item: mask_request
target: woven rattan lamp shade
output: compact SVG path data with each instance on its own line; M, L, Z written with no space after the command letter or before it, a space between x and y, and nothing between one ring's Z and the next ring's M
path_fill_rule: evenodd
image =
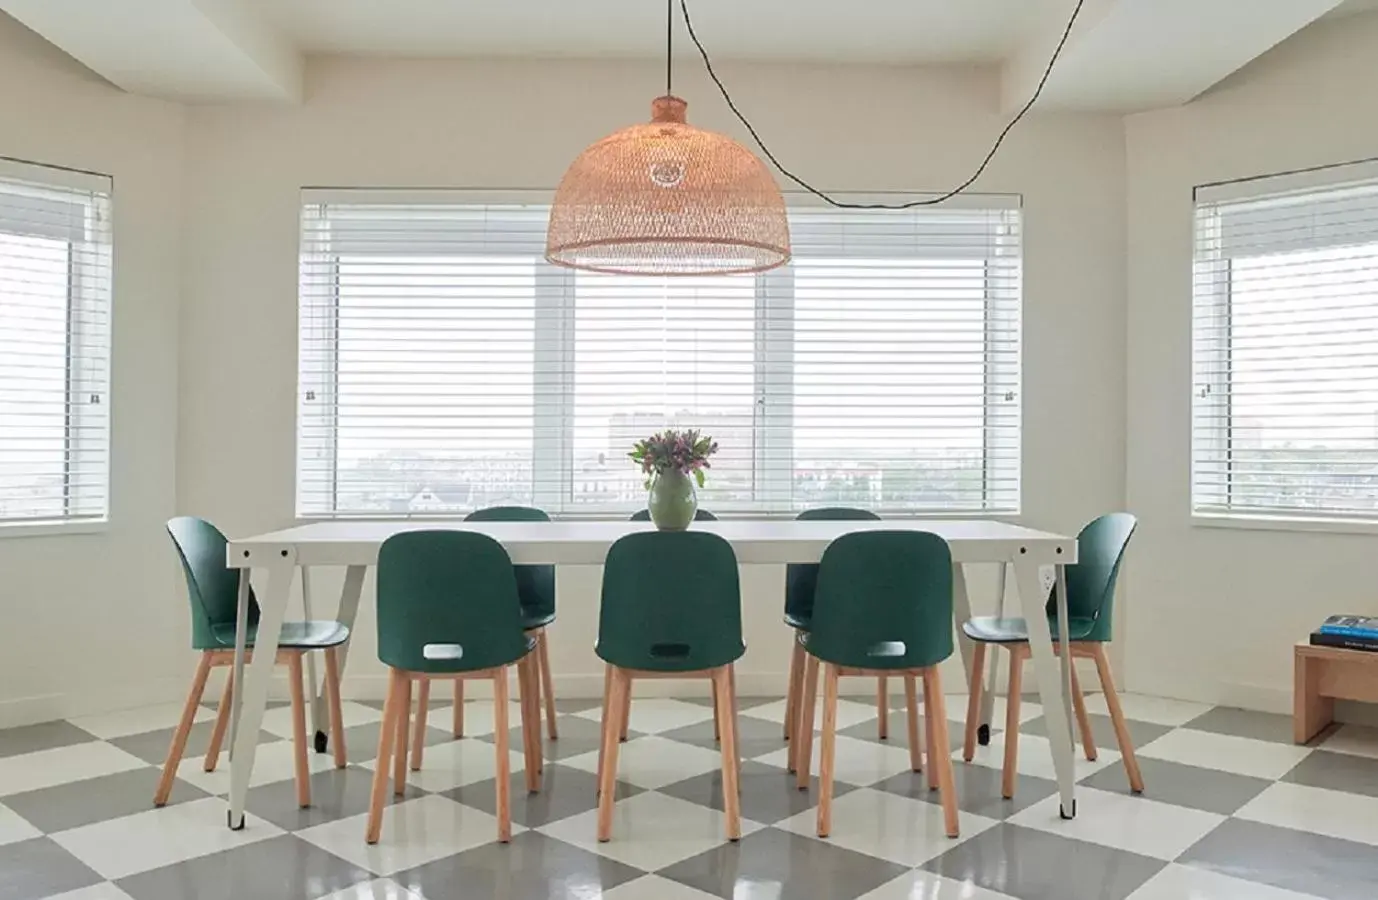
M652 121L617 131L587 148L570 166L556 192L548 227L546 259L557 265L598 272L641 275L699 275L761 272L786 264L791 256L788 225L782 194L765 165L747 149L729 137L689 126L685 120L686 102L670 95L654 100Z

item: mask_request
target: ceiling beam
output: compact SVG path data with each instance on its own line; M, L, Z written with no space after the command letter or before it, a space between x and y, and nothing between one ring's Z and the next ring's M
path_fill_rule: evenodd
M1087 0L1039 101L1039 109L1130 112L1183 104L1195 97L1310 23L1341 5L1344 0ZM1005 63L1002 72L1002 105L1008 110L1018 110L1032 95L1075 5L1075 0L1041 0L1044 21L1022 48Z
M291 43L248 13L244 6L232 0L0 0L0 8L117 86L131 92L184 100L227 99L257 99L296 102L302 97L303 58Z

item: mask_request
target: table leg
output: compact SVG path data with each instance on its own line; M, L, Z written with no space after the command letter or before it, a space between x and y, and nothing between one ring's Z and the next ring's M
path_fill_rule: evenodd
M359 607L366 566L360 565L347 566L336 619L350 629L351 639L336 649L338 670L342 680ZM326 752L328 744L324 715L316 716L315 711L325 709L323 684L317 687L313 675L312 688L313 723L315 730L315 749L321 753ZM306 596L306 583L304 579L302 596ZM307 568L303 566L302 571L305 580Z
M309 707L309 720L316 752L323 753L327 751L325 708L322 683L317 679L316 654L309 652L305 654L306 672L306 696ZM302 565L301 569L303 616L306 621L314 619L311 602L310 567Z
M989 653L989 672L985 688L982 695L978 723L978 743L985 747L990 741L990 724L993 718L993 708L995 695L994 688L999 682L997 675L1001 653ZM1002 562L999 567L997 594L996 617L1005 617L1005 600L1008 576L1008 563Z
M237 601L234 659L231 676L233 685L243 685L243 680L247 646L247 633L251 578L251 569L244 568L239 570ZM231 697L229 758L233 761L235 745L239 731L239 723L242 706L242 691L234 690Z
M1067 719L1069 740L1075 745L1076 737L1073 728L1074 690L1073 675L1075 662L1070 651L1067 591L1065 576L1065 566L1055 566L1055 580L1057 595L1056 605L1058 621L1058 641L1061 666L1060 681L1064 710Z
M244 828L244 811L260 728L276 658L276 653L291 586L296 570L294 551L283 551L282 556L267 567L267 579L264 592L260 595L260 617L252 660L246 668L243 678L236 680L235 696L241 708L239 727L232 746L230 802L228 822L232 831ZM245 630L240 630L238 636L242 639Z
M1060 795L1062 817L1069 818L1075 817L1074 751L1071 732L1071 722L1066 703L1067 695L1059 677L1059 663L1053 653L1052 640L1045 608L1047 597L1036 562L1016 560L1013 564L1018 595L1029 634L1029 643L1047 728ZM1065 591L1059 594L1060 620L1066 626ZM1061 650L1064 658L1070 660L1070 647L1064 643Z
M967 638L962 628L963 623L972 617L972 612L965 574L964 564L954 563L952 583L953 591L953 611L955 623L958 649L960 654L964 671L969 678L971 675L975 649L974 642Z

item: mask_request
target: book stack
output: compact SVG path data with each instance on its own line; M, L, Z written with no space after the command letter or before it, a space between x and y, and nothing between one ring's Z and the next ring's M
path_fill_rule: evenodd
M1311 645L1330 646L1374 652L1378 652L1378 617L1371 617L1348 615L1334 615L1327 618L1320 628L1311 634L1310 641Z

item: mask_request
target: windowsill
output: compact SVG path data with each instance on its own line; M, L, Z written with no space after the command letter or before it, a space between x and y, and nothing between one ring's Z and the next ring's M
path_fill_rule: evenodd
M1378 534L1378 520L1359 520L1277 516L1250 514L1232 514L1192 513L1191 524L1195 527L1220 528L1227 529L1347 534Z
M293 525L305 525L324 522L349 521L453 522L465 520L466 512L425 514L357 514L323 515L297 515ZM928 520L932 521L955 520L986 520L1022 525L1021 513L1008 511L990 512L967 511L941 512L889 511L881 509L874 511L884 520ZM630 512L613 512L551 514L551 521L626 522ZM748 520L773 520L788 521L796 519L798 512L754 512L735 513L717 513L719 521Z
M17 522L8 524L0 523L0 539L13 538L96 534L106 532L109 527L109 519L96 520Z

